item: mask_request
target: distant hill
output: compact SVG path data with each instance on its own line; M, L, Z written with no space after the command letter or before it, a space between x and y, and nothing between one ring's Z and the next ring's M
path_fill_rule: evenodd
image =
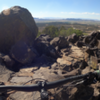
M45 17L43 18L33 18L37 21L44 21L42 20L46 21L44 20L48 21L46 20L50 21L48 20L52 21L50 20L55 21L53 20L57 21L59 20L59 21L63 20L76 21L100 21L100 20L94 19L88 19L76 18L61 18L49 17Z
M53 23L59 24L60 23L73 24L81 24L94 25L99 25L100 27L100 20L91 19L87 19L75 18L57 18L49 17L51 18L46 17L48 18L34 18L35 22L38 23L43 23L47 24L50 23L55 24Z

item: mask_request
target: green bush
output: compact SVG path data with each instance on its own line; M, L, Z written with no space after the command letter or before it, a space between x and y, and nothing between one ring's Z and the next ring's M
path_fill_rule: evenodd
M60 33L59 35L62 36L68 36L67 31L68 30L60 30L59 34Z
M59 34L60 32L60 35L64 36L68 36L74 34L72 33L77 33L75 34L79 36L80 34L81 36L83 32L80 30L75 29L71 28L67 29L69 30L60 30Z
M37 35L38 38L39 36L43 33L39 31Z
M76 35L79 35L77 36L82 35L83 35L83 32L81 30L70 28L66 30L64 26L62 26L59 30L57 27L53 26L49 26L45 27L45 28L42 32L38 32L38 33L37 37L42 34L47 34L51 36L51 37L64 36L68 36L74 34L72 33L76 33Z
M65 30L67 29L63 26L61 26L60 31Z
M47 26L43 31L42 33L50 35L51 37L55 37L59 35L59 31L57 27L53 26Z

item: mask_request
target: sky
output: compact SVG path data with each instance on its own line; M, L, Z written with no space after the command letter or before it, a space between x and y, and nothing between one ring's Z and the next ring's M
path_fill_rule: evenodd
M40 18L52 17L57 18L76 18L91 19L96 19L100 20L100 0L0 0L0 12L5 9L15 6L20 6L28 9L31 13L33 17Z

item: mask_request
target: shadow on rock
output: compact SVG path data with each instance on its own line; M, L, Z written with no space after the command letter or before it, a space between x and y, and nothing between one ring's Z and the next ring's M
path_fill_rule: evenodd
M17 72L19 71L21 66L22 66L22 64L16 61L9 56L10 55L6 55L2 57L3 63L4 65L5 63L6 68L12 71Z
M72 99L70 97L70 100L87 100L91 100L93 96L94 90L93 88L88 86L81 85L77 87L77 91L74 95L74 98L72 95Z
M67 89L63 89L60 93L56 95L57 100L92 100L94 91L93 88L92 88L88 86L81 85L77 87L68 87ZM94 100L94 99L93 98L93 100Z

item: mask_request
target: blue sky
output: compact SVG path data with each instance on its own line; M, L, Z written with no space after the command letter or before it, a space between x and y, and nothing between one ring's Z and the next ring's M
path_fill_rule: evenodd
M31 13L33 17L43 18L44 17L49 17L64 18L79 18L94 19L99 19L100 21L100 0L0 0L0 13L3 10L17 5L28 9Z

